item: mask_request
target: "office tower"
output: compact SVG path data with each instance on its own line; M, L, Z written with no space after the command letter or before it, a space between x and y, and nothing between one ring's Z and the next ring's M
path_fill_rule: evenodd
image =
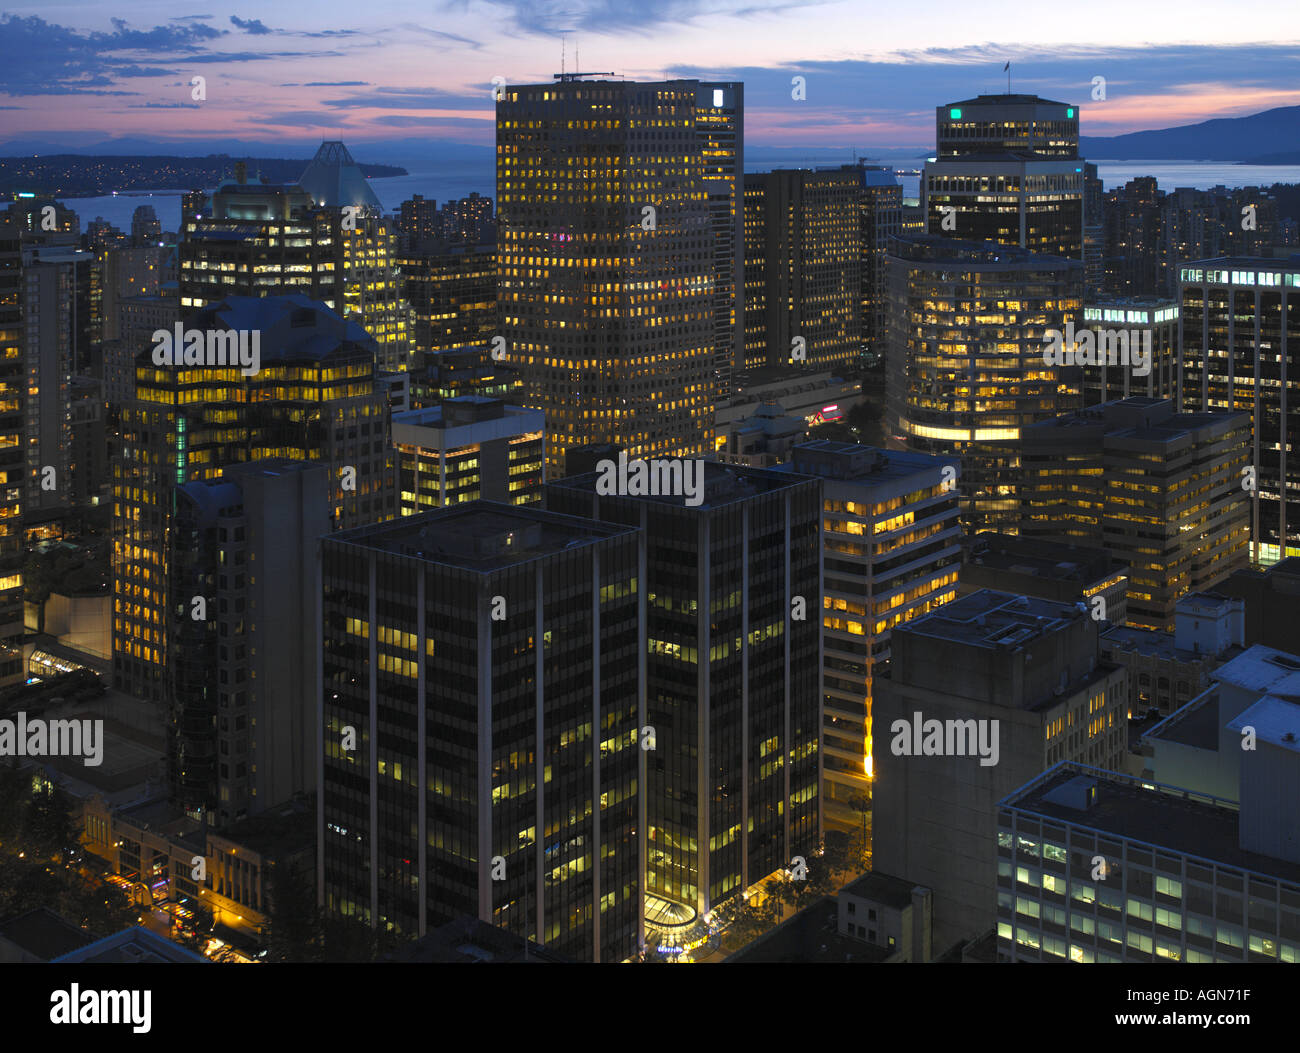
M131 231L132 244L138 248L150 244L158 244L162 236L161 224L152 205L141 205L135 209L132 216Z
M179 601L170 596L166 539L175 486L218 477L231 465L277 457L324 462L330 469L330 515L333 526L345 528L392 518L397 515L395 477L388 448L386 395L375 385L376 342L356 323L300 296L234 297L189 315L185 330L208 334L260 334L260 371L245 376L240 365L221 367L154 365L152 348L145 348L137 357L136 398L120 410L121 439L113 470L114 679L121 689L155 701L164 701L169 621Z
M1084 171L1083 224L1083 257L1085 265L1085 295L1090 299L1101 296L1105 287L1105 192L1096 164L1085 162L1083 166Z
M1158 399L1175 398L1177 393L1179 308L1177 300L1153 297L1087 298L1076 331L1090 330L1098 353L1096 363L1082 367L1082 406L1089 406L1137 395ZM1134 362L1134 353L1145 355L1149 341L1150 359L1144 367ZM1116 362L1110 362L1109 345L1116 344ZM1126 346L1130 357L1126 364L1123 353ZM1101 353L1104 338L1107 343L1107 353ZM1145 377L1137 372L1145 367Z
M1300 887L1294 851L1289 856L1275 840L1296 828L1295 794L1266 793L1261 799L1221 800L1172 785L1080 765L1061 764L1021 786L1000 804L997 831L997 940L999 961L1062 962L1295 962L1300 960ZM1274 779L1296 777L1294 746L1266 731L1261 739L1261 767ZM1295 705L1275 701L1272 710L1289 705L1293 725Z
M1182 351L1178 381L1178 403L1181 410L1195 412L1223 408L1248 412L1252 422L1252 440L1246 463L1255 470L1251 532L1251 562L1267 565L1300 553L1300 456L1287 456L1300 430L1300 399L1291 395L1300 376L1291 361L1300 349L1300 265L1263 259L1223 258L1197 262L1180 268L1180 344Z
M395 229L342 142L325 142L296 185L248 184L242 164L235 180L227 180L212 195L211 214L189 222L178 252L181 306L184 311L208 306L230 296L269 296L299 294L320 301L346 318L355 318L378 343L379 369L404 372L410 364L412 324L410 308L403 299L402 279L397 264Z
M931 234L1017 246L1030 251L1080 260L1084 258L1084 168L1078 156L1078 110L1034 95L982 95L936 108L937 160L927 161L922 179L922 201Z
M1300 655L1300 621L1292 616L1300 591L1300 559L1290 557L1264 568L1239 569L1220 584L1215 591L1231 598L1241 598L1245 604L1245 643L1262 644Z
M675 462L684 490L695 467L694 494L651 496L620 496L598 481L634 461L623 454L592 472L547 483L546 504L550 511L643 528L642 581L645 600L646 721L657 737L645 771L647 928L684 939L710 910L817 850L821 835L820 702L820 482L768 471L706 462Z
M861 177L853 166L837 170L785 170L745 174L745 366L843 366L857 360L861 349L862 254Z
M31 246L23 248L23 311L25 332L26 436L23 444L26 462L26 486L24 513L28 527L68 509L71 495L69 455L71 440L70 382L75 362L88 351L87 319L78 316L85 311L84 297L78 295L79 286L84 288L94 255L66 246Z
M826 813L839 819L854 818L855 798L870 798L873 746L872 698L876 672L889 662L891 629L941 606L956 596L961 554L956 490L960 474L955 464L937 457L817 440L794 447L791 461L776 470L821 478L823 487L823 794ZM952 466L952 484L946 485L944 468Z
M25 674L21 644L24 636L24 593L22 567L26 557L22 524L23 499L26 486L26 403L25 333L23 321L23 262L20 226L12 216L0 215L0 688L23 682Z
M969 534L985 530L1016 531L1020 466L1016 442L1023 429L1036 421L1074 408L1078 404L1077 383L1068 371L1045 363L1046 334L1063 330L1082 310L1082 264L997 245L921 236L893 240L889 258L890 324L887 360L887 432L895 442L914 452L961 456L963 526Z
M1215 593L1187 593L1176 602L1174 634L1137 628L1116 624L1102 633L1101 650L1105 659L1128 668L1130 691L1128 709L1131 719L1142 719L1153 709L1165 717L1183 706L1205 689L1210 673L1227 658L1241 653L1244 645L1244 602Z
M700 93L710 86L687 80L654 83L584 80L567 73L551 85L511 85L502 89L497 106L498 269L501 334L506 340L506 361L520 367L528 405L546 411L548 473L560 473L569 446L618 441L635 457L696 456L712 447L715 347L714 237L705 139L696 125Z
M315 715L316 625L310 614L316 607L316 540L330 531L328 466L318 463L270 458L227 467L219 478L198 480L176 487L169 534L168 593L174 599L168 637L168 788L171 801L191 814L206 812L219 827L258 813L316 788Z
M543 412L505 405L500 399L466 395L444 400L439 405L392 415L391 440L396 452L401 515L406 516L442 507L481 499L509 505L541 504L544 456Z
M637 529L583 521L534 509L479 502L330 536L321 542L320 669L320 882L324 909L403 936L417 936L466 913L584 961L622 961L637 951L641 936L642 787L648 754L638 743L644 715L644 582Z
M888 305L887 259L889 240L902 233L902 186L892 170L886 167L860 164L852 168L859 174L860 250L862 288L861 311L861 339L870 364L883 360L887 341Z
M1006 795L1060 760L1076 760L1118 769L1127 749L1127 673L1098 659L1098 625L1080 605L1059 603L986 590L950 602L937 611L894 629L889 674L876 680L875 717L880 745L875 756L873 867L934 890L934 943L936 952L992 928L995 916L995 858L991 848L997 828L997 805Z
M414 314L413 348L423 356L466 345L490 345L497 332L497 259L495 245L444 245L435 252L403 251L396 260L401 271L404 296Z
M712 237L715 296L713 311L715 400L719 405L731 397L733 372L744 365L745 283L743 83L739 82L701 83L696 98L696 127L704 152L704 171Z
M1130 626L1162 630L1173 629L1176 600L1187 593L1209 591L1233 571L1246 565L1250 497L1241 487L1248 451L1249 415L1239 412L1174 413L1174 402L1135 396L1034 424L1020 433L1022 535L1040 537L1067 537L1103 547L1130 566L1126 618Z
M1168 214L1165 198L1154 177L1139 177L1104 195L1103 221L1105 242L1104 261L1104 293L1116 297L1167 295L1164 267L1165 248L1170 234L1167 228ZM1198 246L1206 234L1203 214L1194 239ZM1184 238L1190 233L1184 225L1182 229Z

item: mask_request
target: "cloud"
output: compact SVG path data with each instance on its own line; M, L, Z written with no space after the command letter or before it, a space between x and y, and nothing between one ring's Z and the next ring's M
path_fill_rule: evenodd
M748 18L827 4L825 0L681 0L656 0L652 8L643 0L486 0L487 6L504 11L506 19L520 32L549 35L580 30L609 34L649 35L662 33L666 25L683 26L711 16ZM441 6L442 10L467 10L470 0L447 0Z
M354 94L346 97L322 100L322 105L336 109L367 108L395 110L473 109L492 110L491 85L485 82L482 95L468 95L438 89L421 88L380 87L368 92Z
M257 35L267 35L273 31L257 19L244 20L237 16L231 15L229 19L232 24L250 34Z

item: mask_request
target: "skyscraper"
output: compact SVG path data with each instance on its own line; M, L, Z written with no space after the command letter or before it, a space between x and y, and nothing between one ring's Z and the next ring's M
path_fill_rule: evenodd
M745 367L805 365L816 367L844 366L856 360L861 350L862 252L861 177L853 166L832 170L780 170L745 175Z
M298 294L320 301L346 318L355 318L377 342L379 369L404 372L410 365L412 318L397 265L396 231L343 143L324 142L296 185L249 183L240 165L236 179L226 181L212 194L210 214L190 221L179 249L179 280L182 311L201 308L231 296L268 296Z
M641 929L641 850L645 757L638 741L644 719L644 580L637 529L483 501L330 536L321 543L320 668L320 888L327 913L360 919L378 929L415 937L466 913L584 961L619 962L638 951Z
M890 339L887 357L887 425L893 442L920 453L961 455L960 502L967 533L990 529L1015 532L1020 517L1016 494L1021 476L1016 442L1023 429L1034 422L1074 408L1078 403L1078 382L1043 359L1049 330L1063 330L1082 308L1082 264L999 245L920 236L893 240L890 257Z
M24 675L21 644L24 633L24 593L22 567L25 557L22 523L23 500L26 482L25 415L26 394L24 352L22 247L20 225L9 216L0 215L0 687L22 682Z
M702 462L697 496L619 496L597 482L619 461L610 461L596 471L547 483L546 502L549 511L642 528L644 549L639 577L645 602L646 722L656 733L642 787L645 802L647 927L668 935L685 930L712 909L817 849L821 834L820 552L821 484L815 480L759 469Z
M121 688L146 698L164 701L168 647L167 628L182 599L170 596L166 539L175 485L219 477L226 466L275 457L323 461L330 466L330 514L334 526L349 527L397 516L395 478L388 444L386 396L375 385L375 343L360 326L303 297L233 297L189 316L188 331L259 335L260 371L245 376L239 366L155 365L151 347L137 357L136 396L121 412L121 444L113 468L114 677Z
M652 83L587 80L565 73L552 85L503 86L497 106L497 165L499 298L506 360L521 368L527 405L546 411L548 473L559 475L569 446L617 441L634 456L695 456L712 447L718 299L715 259L719 251L709 193L719 185L720 158L705 158L710 135L701 132L700 97L711 86L686 80Z
M1287 261L1235 257L1193 262L1180 269L1181 292L1180 345L1183 351L1178 374L1178 407L1193 412L1224 408L1248 412L1253 426L1247 465L1254 469L1251 545L1251 561L1270 565L1287 556L1300 555L1300 456L1288 456L1300 433L1300 398L1294 393L1300 373L1293 361L1300 352L1300 258Z
M856 808L855 798L870 798L874 736L872 701L875 676L889 661L891 630L944 604L956 596L961 553L956 491L960 472L953 470L951 486L946 483L942 458L820 440L795 447L790 462L774 470L821 478L823 487L823 757L825 810L842 820Z
M1084 169L1078 157L1078 110L1072 106L1024 94L984 95L936 108L937 160L927 162L921 185L929 233L979 241L993 241L1051 255L1084 259Z

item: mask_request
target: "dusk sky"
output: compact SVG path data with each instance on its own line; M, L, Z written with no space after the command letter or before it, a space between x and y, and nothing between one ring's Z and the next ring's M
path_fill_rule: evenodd
M343 138L351 144L414 137L487 145L493 140L492 77L514 83L547 82L561 67L561 37L567 30L569 70L577 49L582 69L650 79L678 76L744 80L746 87L746 135L749 146L863 147L933 147L933 107L982 92L1005 91L1004 61L1012 61L1012 88L1080 105L1084 135L1110 135L1300 104L1300 6L1292 0L1184 0L1180 3L1091 0L1084 4L998 4L932 0L920 4L778 0L521 0L429 2L334 0L181 9L173 2L43 0L8 6L0 16L0 139L92 143L119 136L165 140L231 138L277 142ZM791 100L790 78L798 73L807 79L807 100ZM192 102L190 77L205 76L207 101ZM1093 77L1106 77L1106 102L1091 101Z

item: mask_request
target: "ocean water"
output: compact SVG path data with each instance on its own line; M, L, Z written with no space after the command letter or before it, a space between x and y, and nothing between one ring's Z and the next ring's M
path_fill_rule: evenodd
M1258 166L1208 162L1146 162L1097 160L1098 172L1106 189L1117 187L1138 176L1155 176L1162 191L1182 187L1208 189L1220 184L1228 187L1265 186L1275 183L1300 183L1300 166ZM371 186L387 212L393 210L416 193L440 202L466 196L474 191L490 196L495 196L495 175L491 154L480 160L423 161L410 163L396 162L406 168L409 175L371 180ZM153 206L165 231L179 229L181 191L158 191L150 193L135 192L91 198L64 198L62 203L79 213L83 231L89 222L99 216L128 233L135 208L145 203ZM896 168L905 172L902 178L905 198L919 197L919 175L909 171L921 167L921 160L899 163ZM844 162L827 156L781 159L780 167L813 167ZM747 171L761 171L774 167L770 160L747 165Z

